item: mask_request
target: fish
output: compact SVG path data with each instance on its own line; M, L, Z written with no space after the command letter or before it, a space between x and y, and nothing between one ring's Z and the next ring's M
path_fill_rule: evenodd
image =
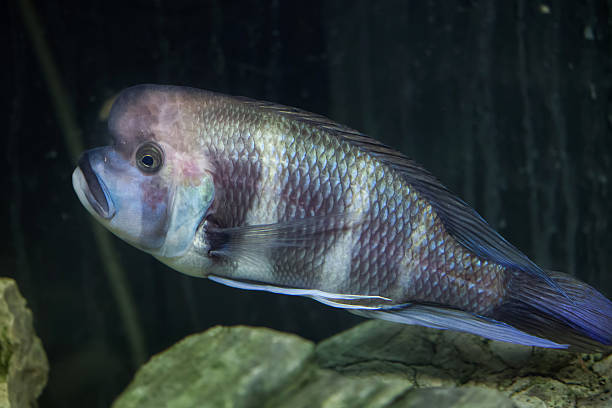
M145 84L124 89L113 103L107 123L112 144L83 152L72 175L73 188L85 209L113 234L183 274L205 278L236 288L302 296L366 317L471 333L490 339L530 346L592 352L606 350L612 345L612 302L594 288L565 273L543 269L494 230L475 210L454 194L423 167L396 150L364 134L317 114L278 104L180 86Z

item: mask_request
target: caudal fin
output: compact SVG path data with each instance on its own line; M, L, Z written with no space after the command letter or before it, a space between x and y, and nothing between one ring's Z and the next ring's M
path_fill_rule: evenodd
M558 272L547 272L551 279L565 292L565 296L545 281L523 273L517 273L511 278L507 301L495 311L492 317L533 335L551 340L560 344L567 344L570 350L590 352L603 350L612 345L612 302L591 286L566 274Z

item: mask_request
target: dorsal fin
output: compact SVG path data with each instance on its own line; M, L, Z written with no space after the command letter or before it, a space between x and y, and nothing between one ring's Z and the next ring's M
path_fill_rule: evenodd
M273 112L290 119L312 126L337 137L379 160L403 175L407 184L413 188L431 204L449 234L455 238L458 243L480 258L514 269L522 271L540 279L569 299L565 291L548 276L546 272L506 240L487 223L478 213L462 200L452 193L430 173L419 165L394 149L357 131L335 122L323 116L294 108L267 102L251 100L246 98L237 98L243 103L247 103L264 111Z

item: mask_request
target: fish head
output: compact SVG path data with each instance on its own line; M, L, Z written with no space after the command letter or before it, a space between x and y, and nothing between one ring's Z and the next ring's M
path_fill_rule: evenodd
M109 146L91 149L83 153L72 176L74 189L84 207L105 227L123 240L171 265L184 262L196 238L196 232L212 203L215 195L212 164L198 144L198 130L188 116L193 114L192 103L185 97L183 88L148 85L142 85L126 89L120 94L113 106L109 118L109 131L114 142ZM202 265L194 265L192 260L191 271L201 270ZM184 265L176 269L185 269Z

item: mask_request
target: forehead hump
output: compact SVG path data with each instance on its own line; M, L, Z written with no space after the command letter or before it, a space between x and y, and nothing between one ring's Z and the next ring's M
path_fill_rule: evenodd
M177 129L179 117L180 93L178 87L154 85L138 85L121 91L110 112L108 125L110 133L118 144L138 144L150 140L162 140L171 134L173 129Z

